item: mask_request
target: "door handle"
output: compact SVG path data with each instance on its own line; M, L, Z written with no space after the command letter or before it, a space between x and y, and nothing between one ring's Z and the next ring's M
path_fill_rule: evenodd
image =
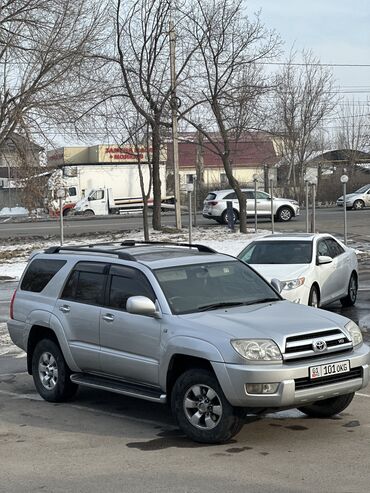
M115 318L113 314L106 313L108 314L103 315L103 317L102 317L105 321L110 322L114 321L114 317Z
M63 305L59 307L59 310L64 313L66 313L70 312L70 306L68 305Z

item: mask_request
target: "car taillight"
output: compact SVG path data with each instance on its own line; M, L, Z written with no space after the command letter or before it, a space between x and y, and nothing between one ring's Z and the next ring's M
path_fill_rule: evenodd
M218 204L218 202L216 201L211 201L207 203L210 204L208 205L214 206Z
M13 308L15 298L17 290L15 290L12 296L10 304L10 319L14 319L14 315Z

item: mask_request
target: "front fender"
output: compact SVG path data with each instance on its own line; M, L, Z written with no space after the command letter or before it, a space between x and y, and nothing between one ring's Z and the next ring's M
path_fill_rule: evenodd
M186 336L175 336L168 340L167 344L163 349L163 353L164 355L159 368L159 384L162 389L166 389L167 374L170 362L174 355L182 355L201 358L210 362L213 367L212 362L224 362L222 355L216 347L207 341L198 338Z

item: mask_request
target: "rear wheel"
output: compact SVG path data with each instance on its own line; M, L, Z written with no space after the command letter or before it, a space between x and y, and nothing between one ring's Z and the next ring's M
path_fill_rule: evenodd
M359 199L357 200L353 203L353 210L359 210L363 209L365 205L363 201Z
M314 307L318 308L320 303L320 298L318 289L316 286L312 286L310 292L309 296L308 305Z
M223 224L228 224L228 219L227 210L226 210L222 213L221 220ZM234 224L238 221L239 217L239 216L238 212L234 209L233 210L233 216Z
M202 369L195 369L186 371L177 380L172 391L171 402L172 411L177 421L179 426L186 435L196 442L207 443L223 443L229 440L240 431L243 425L243 410L238 408L234 408L227 400L216 378L212 372Z
M290 221L293 216L293 210L288 207L281 207L277 212L276 217L278 221L285 222Z
M46 400L52 402L62 402L71 398L76 393L78 386L70 381L70 377L71 373L64 359L62 352L56 343L50 339L44 339L39 341L34 350L32 357L32 374L36 388L40 395Z
M341 412L348 407L354 397L354 393L338 396L320 401L314 403L306 406L300 407L298 409L305 414L310 417L317 418L327 418L335 415Z
M353 306L355 304L357 297L358 286L357 277L355 273L352 273L352 274L349 281L348 288L348 295L340 299L342 306L347 307Z

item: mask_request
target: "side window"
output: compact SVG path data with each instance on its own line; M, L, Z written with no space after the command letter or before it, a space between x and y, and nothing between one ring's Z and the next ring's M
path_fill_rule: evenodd
M245 191L247 192L243 192L246 198L246 200L251 200L253 199L254 201L254 192L252 191Z
M76 196L77 195L76 188L77 187L69 187L68 191L68 195L72 197L72 196Z
M21 284L21 290L29 291L34 292L41 292L60 269L66 264L66 260L42 259L34 259L30 264L26 272Z
M256 193L257 197L257 199L266 200L270 198L270 196L266 193L261 191L257 191Z
M223 200L231 200L236 199L236 194L237 193L233 192L225 196Z
M134 296L144 296L150 298L154 303L155 299L155 295L148 280L143 273L136 269L125 267L115 266L111 266L110 277L110 286L109 291L108 306L114 308L126 311L126 303L129 297Z
M241 254L240 259L246 263L253 263L252 258L253 260L253 254L255 250L256 246L256 244L255 244L246 248L244 252Z
M333 239L330 238L326 240L326 244L327 242L330 253L330 255L333 259L334 258L340 255L344 252L344 249Z
M318 244L317 250L318 256L331 256L329 250L328 246L325 240L321 240Z
M106 271L107 269L106 264L90 262L79 262L71 273L60 298L87 304L103 305L105 288L107 277Z
M100 200L104 199L104 190L97 190L90 196L91 200Z

